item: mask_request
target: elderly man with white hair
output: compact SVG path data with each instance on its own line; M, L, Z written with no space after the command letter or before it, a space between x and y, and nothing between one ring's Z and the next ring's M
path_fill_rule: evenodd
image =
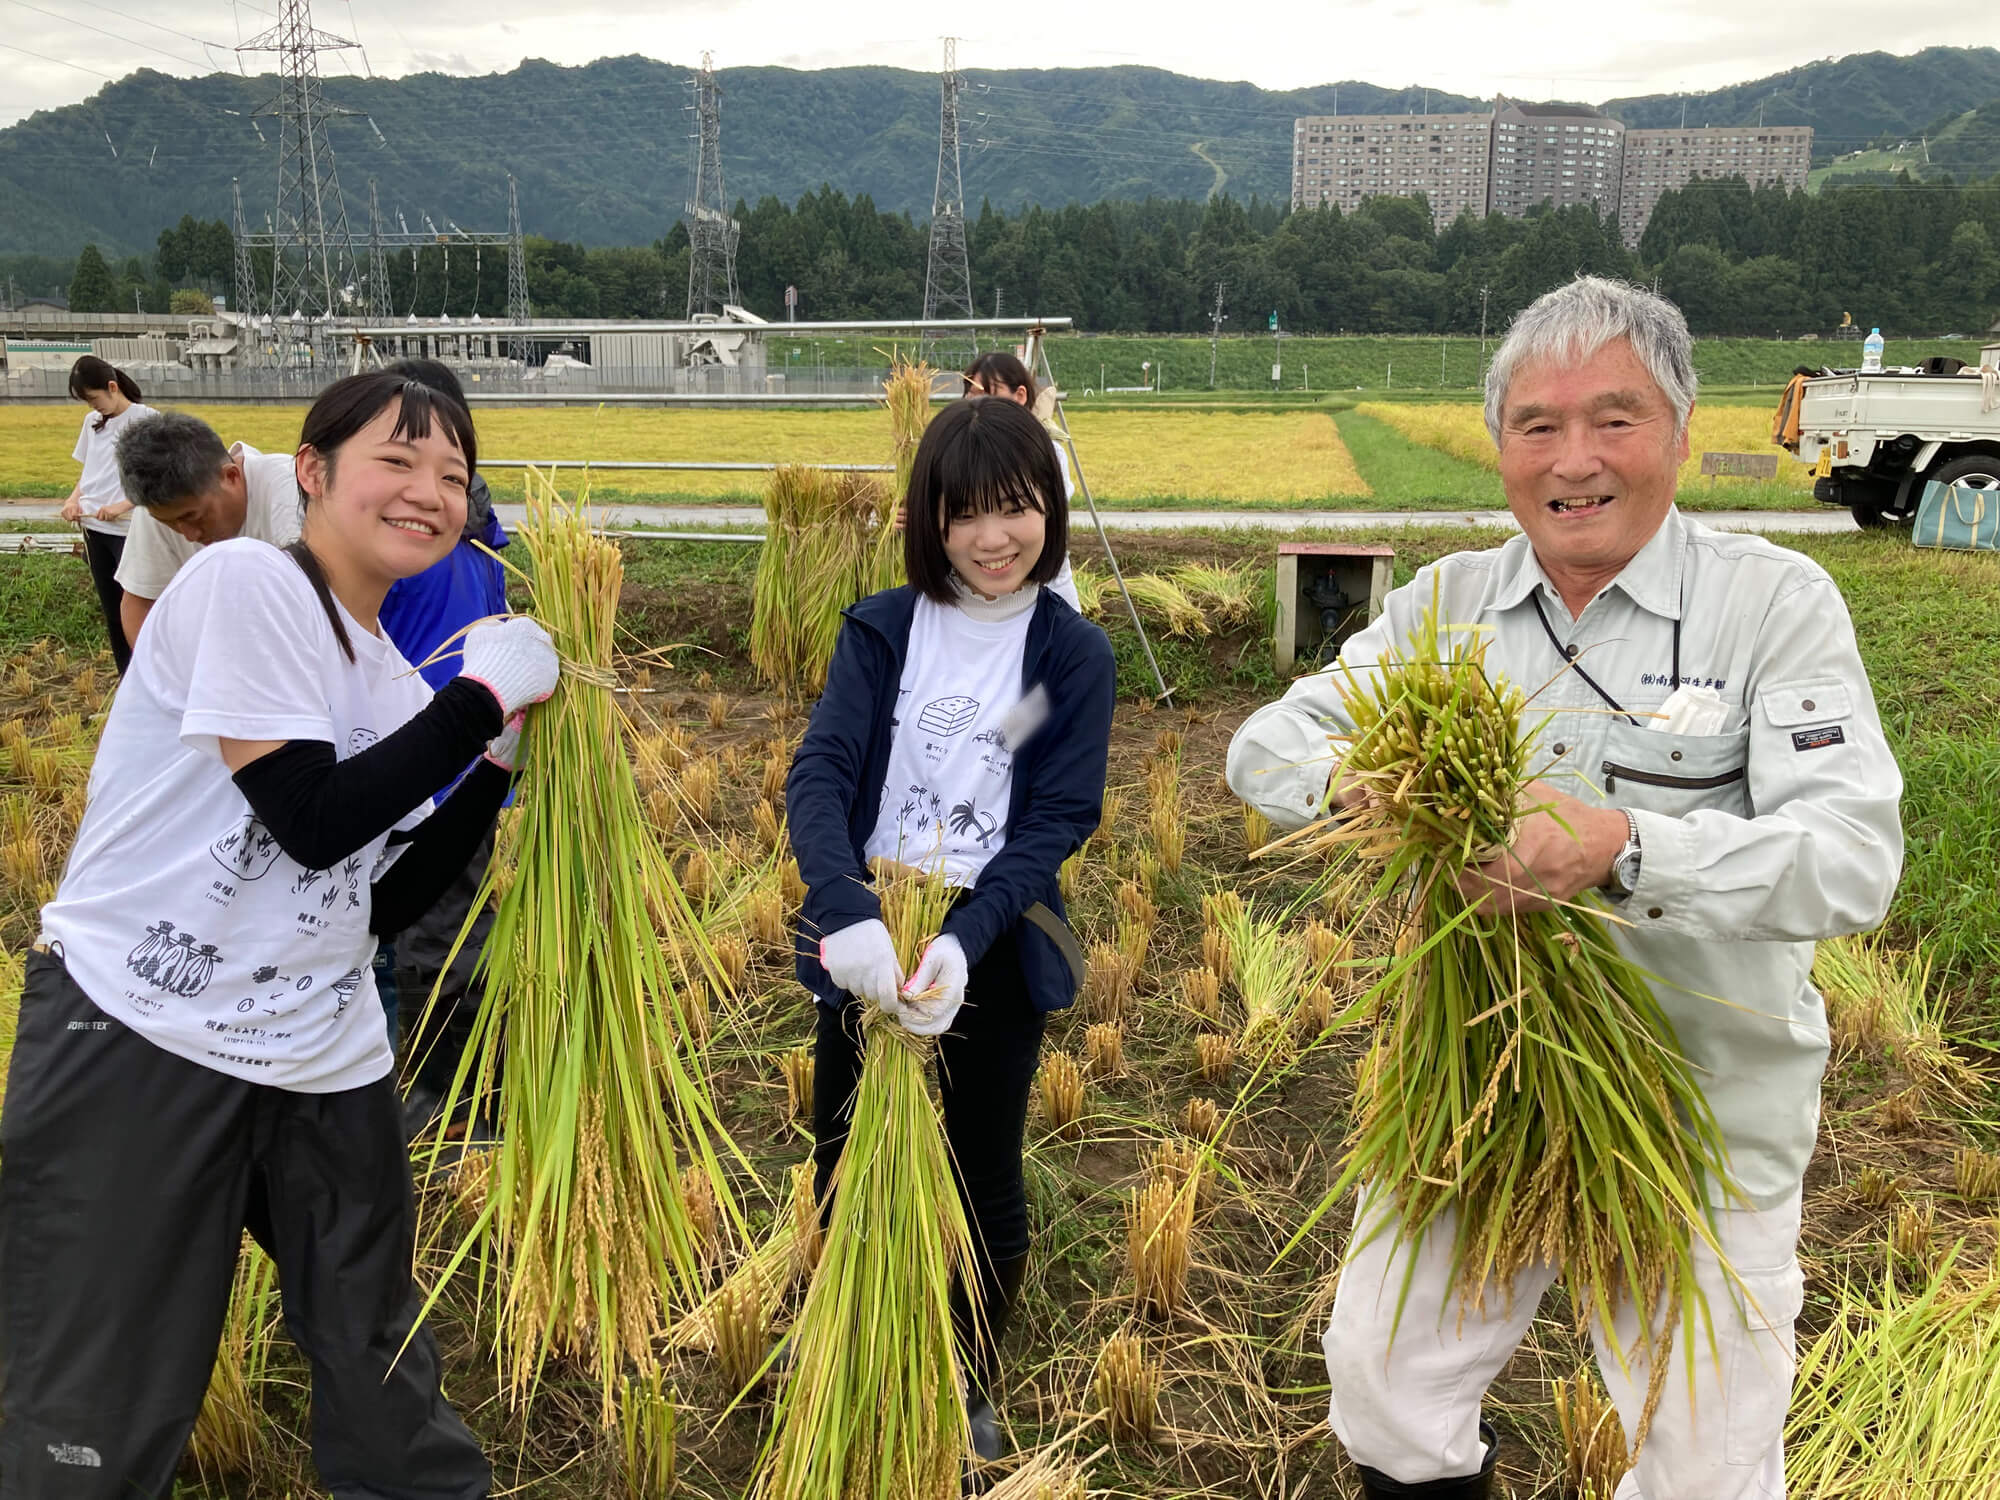
M1528 691L1546 777L1509 850L1476 873L1468 893L1519 912L1601 889L1624 917L1617 939L1648 974L1726 1139L1734 1190L1718 1193L1714 1220L1727 1271L1707 1249L1696 1252L1715 1337L1670 1356L1645 1444L1617 1500L1777 1500L1784 1495L1782 1432L1791 1386L1803 1278L1796 1257L1803 1175L1814 1145L1829 1033L1810 974L1814 940L1873 928L1885 915L1901 869L1900 774L1885 739L1842 596L1816 563L1758 537L1717 533L1681 515L1673 501L1697 385L1686 323L1670 302L1630 285L1584 276L1542 297L1516 319L1488 374L1486 416L1518 536L1494 550L1450 555L1389 596L1382 616L1343 646L1341 664L1361 671L1404 640L1435 597L1445 621L1492 629L1488 666ZM1331 1382L1330 1425L1359 1467L1366 1496L1486 1497L1498 1446L1479 1404L1525 1335L1556 1269L1541 1265L1467 1306L1453 1295L1449 1212L1420 1244L1356 1229L1324 1342ZM1240 727L1227 757L1230 786L1282 827L1299 827L1341 801L1335 736L1351 728L1325 673L1303 678ZM1599 1366L1629 1433L1637 1430L1652 1376L1629 1304L1612 1332L1595 1328ZM1397 1190L1387 1182L1365 1186L1357 1219L1374 1224L1367 1194Z

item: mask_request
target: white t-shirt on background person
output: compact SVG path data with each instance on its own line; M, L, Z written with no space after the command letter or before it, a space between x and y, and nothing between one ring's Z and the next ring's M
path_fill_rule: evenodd
M1004 846L1011 797L1013 756L1002 727L1020 701L1025 645L1037 589L1031 585L1001 601L969 600L970 608L920 598L915 606L892 730L891 750L877 824L866 845L865 855L934 869L940 859L948 882L960 889L973 886L986 863Z
M344 760L400 727L427 705L432 691L390 643L342 615L357 661L348 663L309 580L293 560L260 540L236 539L200 549L152 609L104 728L76 844L57 896L42 912L43 939L57 945L72 978L100 1009L167 1051L230 1076L305 1093L344 1091L382 1078L393 1065L372 974L369 886L383 867L386 831L330 870L307 870L286 855L255 817L219 755L218 740L320 740ZM413 829L431 809L423 798L397 826Z
M1048 585L1052 591L1080 612L1080 600L1075 588L1073 571L1066 553L1058 572ZM1074 499L1075 487L1069 466L1068 457L1061 440L1051 438L1064 489L1066 503Z
M96 515L104 506L126 500L116 460L116 440L130 423L158 414L154 408L135 402L114 416L104 417L93 410L86 415L71 457L83 465L76 492L83 515L82 525L89 530L120 536L128 534L130 515L107 521Z
M247 490L242 536L281 547L299 539L301 517L293 454L287 453L264 454L244 443L231 444L230 457L242 466ZM115 577L121 588L144 599L158 599L180 568L202 549L136 506L130 535Z

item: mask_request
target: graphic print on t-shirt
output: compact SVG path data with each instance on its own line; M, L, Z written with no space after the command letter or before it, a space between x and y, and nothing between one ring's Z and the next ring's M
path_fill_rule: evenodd
M223 868L241 880L252 881L259 879L268 872L281 851L276 839L254 814L246 814L239 826L210 845L210 853Z
M351 757L358 754L377 743L379 736L374 729L366 727L357 727L350 734L347 741L346 754Z
M197 997L207 986L221 956L215 945L202 943L190 932L176 930L172 921L160 920L148 925L145 936L128 954L126 965L131 972L157 989L185 998Z
M975 721L980 706L977 699L963 695L954 695L936 699L925 705L918 718L918 726L927 732L949 738L960 733Z
M990 840L999 827L999 821L991 812L980 812L974 801L969 799L955 804L951 809L949 827L954 834L975 838L981 849L990 847Z

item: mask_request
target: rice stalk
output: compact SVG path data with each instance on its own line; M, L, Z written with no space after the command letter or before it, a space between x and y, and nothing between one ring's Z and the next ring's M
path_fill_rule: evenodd
M719 1290L708 1309L712 1338L712 1347L725 1387L737 1393L753 1383L770 1351L770 1305L766 1290L753 1260L746 1269L748 1274L730 1277Z
M1969 1203L2000 1198L2000 1156L1965 1146L1957 1152L1954 1159L1955 1182L1960 1197Z
M1456 876L1507 844L1520 808L1535 736L1520 689L1486 674L1487 633L1442 626L1433 605L1407 642L1368 672L1336 674L1352 734L1345 737L1344 780L1366 794L1359 808L1292 838L1309 851L1354 849L1380 869L1377 892L1406 913L1397 962L1376 990L1383 1012L1376 1055L1363 1073L1340 1179L1292 1244L1348 1189L1365 1182L1387 1191L1389 1208L1374 1232L1419 1244L1444 1209L1456 1210L1450 1263L1459 1295L1473 1308L1532 1263L1552 1260L1563 1269L1578 1326L1609 1325L1629 1297L1650 1353L1666 1328L1692 1358L1709 1313L1694 1271L1697 1245L1714 1250L1711 1195L1730 1192L1721 1134L1645 975L1618 948L1596 899L1512 918L1482 915L1457 893Z
M1088 1500L1088 1477L1085 1467L1074 1459L1045 1449L1031 1458L985 1492L986 1500Z
M1086 618L1096 618L1103 612L1105 595L1109 585L1109 576L1089 566L1075 566L1072 570L1072 580L1077 593L1079 613Z
M1242 835L1245 858L1249 859L1271 842L1275 831L1268 817L1251 804L1245 802L1242 806Z
M0 945L0 1106L4 1106L7 1078L18 1027L20 1000L24 983L25 955L10 952Z
M1205 1149L1188 1139L1168 1138L1157 1145L1149 1161L1149 1169L1156 1177L1173 1185L1178 1192L1192 1183L1194 1203L1197 1211L1205 1211L1212 1206L1215 1195L1216 1174Z
M775 803L769 800L759 800L753 808L753 829L758 844L765 852L773 852L782 845L784 838L784 820Z
M1124 1072L1123 1045L1123 1030L1116 1023L1095 1023L1086 1028L1083 1061L1082 1065L1085 1076L1089 1078L1102 1079L1118 1076Z
M1103 1023L1121 1024L1126 1017L1131 1003L1136 967L1120 949L1111 944L1093 943L1087 952L1085 981L1083 987L1086 1013Z
M785 1085L787 1119L810 1123L813 1107L813 1077L814 1063L813 1048L806 1043L779 1054L780 1071Z
M676 1480L676 1395L664 1386L664 1378L657 1365L621 1380L618 1401L621 1465L620 1472L626 1500L656 1500L674 1492Z
M1820 1500L1901 1500L1915 1496L2000 1494L2000 1292L2000 1272L1961 1270L1955 1248L1933 1273L1909 1290L1888 1266L1874 1288L1843 1287L1829 1327L1802 1350L1784 1439L1788 1482L1793 1492Z
M863 1013L864 1058L843 1152L834 1175L831 1216L820 1258L791 1334L794 1363L781 1394L753 1493L761 1500L860 1500L864 1496L935 1500L955 1497L969 1437L951 1309L952 1285L976 1286L971 1233L958 1199L938 1112L926 1080L936 1043L914 1035L877 1009ZM877 869L876 885L884 920L906 972L915 970L924 945L939 931L954 894L940 876L898 867Z
M279 1321L275 1265L246 1234L240 1249L211 1379L189 1441L189 1456L204 1475L241 1479L251 1477L269 1447L260 1393L267 1380L269 1356Z
M520 1407L530 1406L551 1359L575 1360L599 1386L602 1423L612 1424L627 1371L646 1379L657 1369L657 1342L677 1308L701 1298L707 1245L741 1227L722 1159L736 1154L718 1120L698 1042L682 1025L703 986L684 983L675 954L716 983L713 953L641 811L634 770L622 750L623 721L610 681L622 563L617 546L594 535L582 505L567 505L539 475L516 538L530 561L529 595L567 667L554 695L528 715L514 822L514 873L499 901L478 967L486 993L444 1108L477 1107L498 1123L485 1203L430 1294L432 1303L470 1262L490 1308L502 1389ZM475 915L497 884L491 868ZM714 1227L696 1219L706 1201Z
M1127 1254L1139 1303L1161 1317L1169 1317L1186 1302L1195 1193L1191 1187L1185 1190L1166 1178L1155 1176L1129 1194L1126 1217Z
M1158 1366L1149 1356L1141 1339L1135 1334L1121 1331L1108 1338L1099 1356L1093 1379L1093 1395L1096 1406L1106 1414L1107 1432L1114 1444L1149 1442L1155 1434L1158 1418L1157 1408L1161 1381Z
M1221 986L1219 976L1212 966L1183 970L1181 988L1184 1005L1191 1015L1206 1023L1219 1024L1221 1017Z
M1889 1236L1890 1248L1899 1260L1920 1267L1927 1266L1930 1259L1936 1227L1935 1201L1925 1198L1917 1201L1904 1201L1897 1205Z
M1189 1098L1184 1108L1183 1128L1186 1134L1197 1141L1213 1143L1220 1138L1222 1115L1214 1098L1197 1095Z
M1073 1140L1080 1139L1085 1087L1084 1073L1073 1056L1061 1050L1052 1050L1043 1056L1036 1075L1036 1089L1041 1105L1044 1126L1056 1139Z
M1226 1035L1217 1033L1203 1033L1195 1038L1196 1062L1196 1076L1202 1083L1213 1086L1226 1082L1235 1064L1237 1051L1234 1039Z
M810 1276L818 1265L823 1251L825 1230L814 1188L814 1171L810 1160L792 1168L788 1201L796 1272L801 1276Z
M1554 1382L1553 1398L1568 1484L1575 1500L1613 1500L1614 1492L1630 1466L1622 1426L1616 1408L1602 1388L1593 1369L1586 1365L1568 1379Z
M1170 874L1178 874L1185 853L1186 825L1178 762L1168 759L1156 763L1149 775L1148 825L1154 851L1165 871Z
M1853 1180L1850 1186L1855 1198L1864 1205L1875 1208L1886 1207L1896 1199L1901 1190L1901 1180L1897 1175L1878 1167L1871 1166L1862 1169Z

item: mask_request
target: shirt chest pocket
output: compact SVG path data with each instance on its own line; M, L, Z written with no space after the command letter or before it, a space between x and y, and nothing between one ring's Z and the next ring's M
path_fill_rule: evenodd
M1699 810L1718 810L1742 816L1748 813L1747 729L1716 735L1676 735L1619 721L1610 725L1599 770L1602 791L1608 806L1624 806L1677 818Z

